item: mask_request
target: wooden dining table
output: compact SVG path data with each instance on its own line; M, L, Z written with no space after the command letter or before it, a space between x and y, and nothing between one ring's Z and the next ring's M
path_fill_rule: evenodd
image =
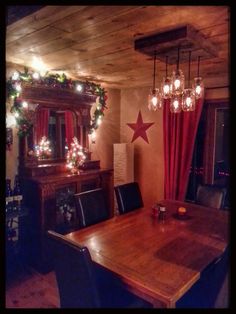
M113 273L124 286L133 293L152 303L154 307L161 307L174 308L178 300L198 281L203 270L223 254L229 242L229 212L201 206L192 203L169 200L164 200L160 202L166 207L166 213L163 221L153 216L151 207L146 207L121 215L83 229L69 233L65 236L79 245L86 246L89 250L93 261ZM185 207L187 211L185 217L181 219L176 213L179 207Z

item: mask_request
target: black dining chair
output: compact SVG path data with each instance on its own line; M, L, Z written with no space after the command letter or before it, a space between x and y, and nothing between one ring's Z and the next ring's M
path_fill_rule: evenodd
M198 185L196 196L196 203L204 206L211 207L219 209L223 209L224 207L226 195L227 191L226 188L216 186L212 185L206 185L208 184L204 185Z
M114 188L117 202L118 208L119 213L122 214L132 211L132 210L140 208L144 206L142 197L141 192L139 186L137 182L131 182L124 184L115 186Z
M119 286L111 273L93 263L90 253L87 247L81 246L59 234L49 229L47 233L50 249L53 255L54 267L59 293L61 308L113 308L152 307L151 304L129 292L129 291Z
M214 308L217 298L226 278L227 274L229 271L229 248L226 248L223 254L204 269L201 275L199 280L192 286L188 292L179 299L176 303L176 308Z
M108 206L108 202L106 200L105 193L103 189L102 188L99 188L91 190L84 192L74 194L75 203L78 217L79 221L79 228L83 228L92 225L110 218L110 210Z

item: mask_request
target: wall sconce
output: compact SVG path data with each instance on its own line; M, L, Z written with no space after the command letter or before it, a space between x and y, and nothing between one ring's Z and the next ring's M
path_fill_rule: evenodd
M91 143L94 144L96 143L96 132L94 128L92 132L90 135Z

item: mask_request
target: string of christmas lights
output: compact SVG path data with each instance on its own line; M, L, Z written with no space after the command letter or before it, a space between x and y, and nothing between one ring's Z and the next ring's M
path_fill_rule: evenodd
M79 93L85 92L90 93L97 96L98 100L96 103L96 108L91 119L90 124L90 128L89 133L92 135L101 123L104 113L105 108L107 108L106 103L107 97L105 89L99 85L92 82L85 82L69 79L67 78L65 74L52 74L48 72L43 76L36 72L30 72L26 66L23 72L15 71L11 78L7 81L6 85L7 89L7 98L13 100L11 108L11 112L15 117L18 128L18 136L24 136L28 135L33 124L33 118L31 112L28 108L28 104L22 99L20 97L24 85L38 86L42 86L55 88L60 89L71 89Z

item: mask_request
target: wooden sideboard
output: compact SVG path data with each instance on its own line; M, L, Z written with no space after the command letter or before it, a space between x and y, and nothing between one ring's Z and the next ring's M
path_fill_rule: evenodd
M30 222L29 227L28 247L30 251L30 264L35 268L42 273L46 273L52 269L52 264L47 244L46 231L50 229L63 233L67 233L78 228L78 221L76 211L71 202L73 199L73 194L96 188L101 187L105 190L111 213L110 211L111 218L114 214L113 169L95 169L85 171L81 170L79 174L60 173L49 175L26 177L22 178L24 203L29 209L29 216ZM66 204L65 199L68 199L68 204ZM68 206L65 211L63 206Z

